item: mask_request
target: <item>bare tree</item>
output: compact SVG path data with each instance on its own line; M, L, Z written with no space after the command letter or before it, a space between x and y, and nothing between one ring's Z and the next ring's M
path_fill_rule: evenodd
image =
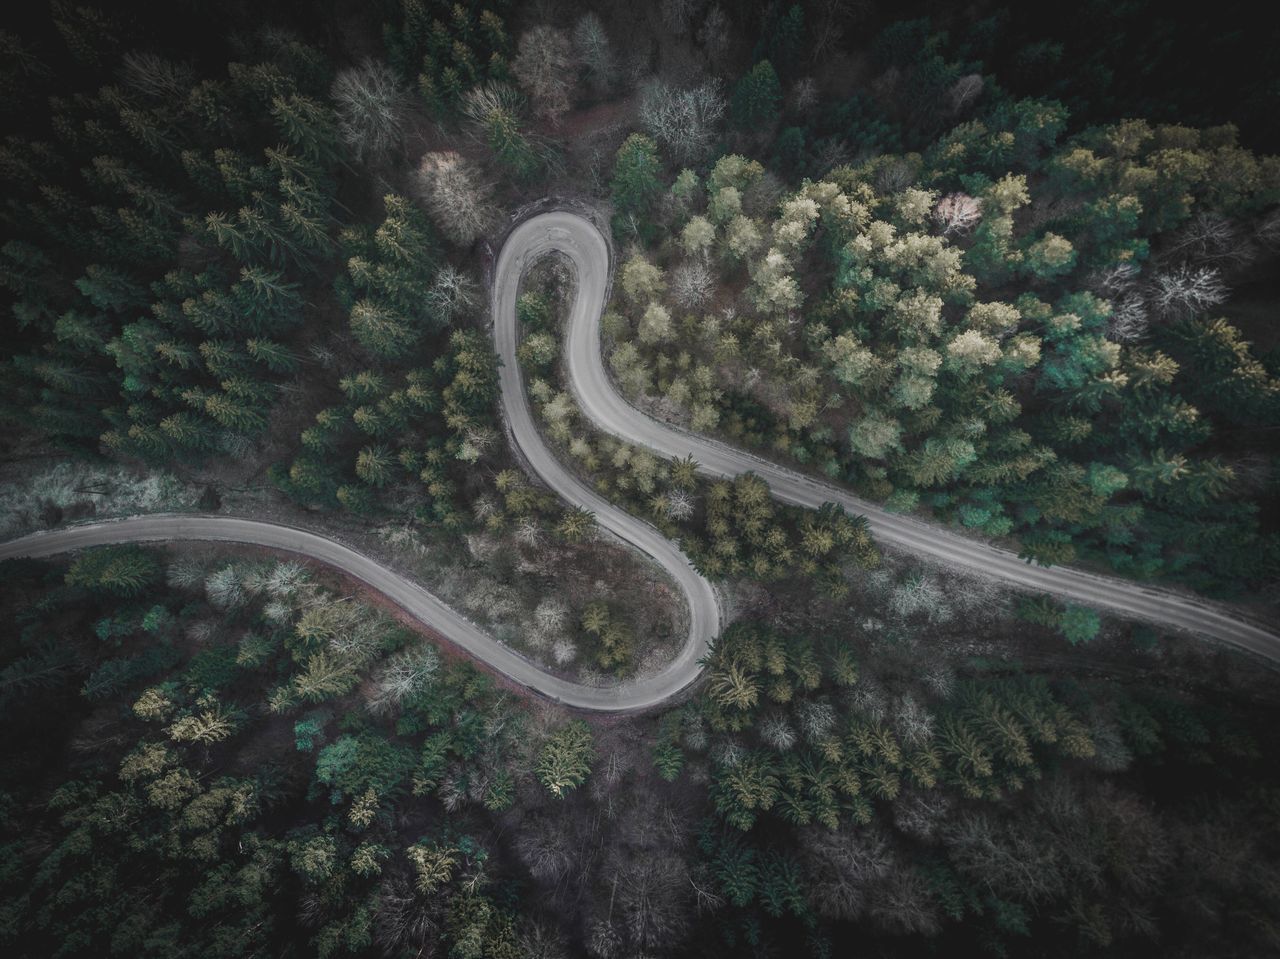
M877 886L871 901L870 914L877 923L888 931L896 934L934 936L941 927L938 905L924 876L908 863L901 863L894 868L883 882Z
M882 196L901 192L914 184L916 177L914 168L908 161L901 159L896 159L881 166L876 175L876 189Z
M206 596L210 604L220 609L234 609L240 607L246 599L239 571L234 564L228 564L211 573L205 581Z
M1174 862L1174 855L1169 836L1159 817L1140 796L1126 792L1113 783L1105 783L1083 797L1084 810L1083 827L1096 823L1104 824L1109 846L1104 855L1109 870L1125 892L1141 898L1149 898L1157 893ZM1072 847L1072 833L1064 835L1064 846Z
M1107 336L1113 341L1123 343L1136 343L1144 339L1149 331L1149 304L1138 282L1139 268L1128 262L1113 265L1095 272L1091 278L1091 287L1095 293L1109 301L1112 307Z
M908 745L917 746L926 743L932 738L934 730L934 717L911 693L900 696L893 718L893 725L899 737Z
M383 159L402 144L410 97L389 67L380 61L366 59L360 66L340 71L331 88L331 94L338 117L338 132L358 162Z
M1185 264L1173 270L1157 274L1153 280L1151 299L1159 313L1165 318L1180 318L1198 315L1226 301L1229 291L1215 267L1192 268Z
M491 186L482 179L478 170L458 153L450 151L430 153L423 156L417 175L419 191L435 223L451 241L461 246L469 246L489 229L495 218Z
M450 324L458 315L467 313L475 307L479 296L478 287L471 276L458 270L451 265L446 264L436 274L427 295L427 306L436 313L444 324Z
M920 840L929 841L934 840L952 808L952 802L945 794L937 790L909 791L900 796L893 806L894 825L900 831Z
M1108 772L1124 772L1132 765L1133 757L1119 726L1114 720L1102 713L1097 713L1090 724L1090 736L1094 743L1095 751L1091 763Z
M954 670L950 664L944 660L938 659L925 668L923 677L924 682L934 694L942 698L947 698L953 693L956 683L956 678Z
M425 908L411 881L400 875L390 875L382 881L378 894L378 909L376 915L374 937L386 956L403 952L430 954L438 934L440 917L437 909Z
M621 785L634 763L634 757L628 749L615 747L605 755L594 770L588 785L593 799L598 802L612 804Z
M543 538L543 530L537 519L533 517L525 517L517 524L515 535L517 541L526 546L533 548L539 546Z
M838 718L834 706L825 699L806 699L797 706L797 711L801 732L809 742L818 742L826 738L836 724Z
M1146 298L1136 291L1113 302L1113 311L1109 321L1107 338L1119 343L1136 343L1145 339L1149 331L1149 312Z
M1198 214L1179 229L1172 237L1170 245L1161 251L1164 258L1185 258L1195 265L1207 265L1212 264L1225 269L1247 265L1256 257L1256 250L1232 221L1217 213L1206 211Z
M680 489L672 489L667 492L665 497L666 501L665 514L668 518L678 522L689 519L694 513L694 499L687 491Z
M700 915L707 912L713 912L723 906L725 900L717 890L717 883L710 873L709 868L704 864L699 864L690 875L689 881L694 892L697 911Z
M565 30L544 25L540 25L525 32L520 38L517 55L512 64L512 70L518 82L532 102L536 113L554 124L571 106L576 69L573 46Z
M819 141L813 160L813 168L817 173L824 174L833 169L848 163L852 160L852 154L848 143L840 138L828 137Z
M1134 289L1139 273L1139 268L1130 262L1122 262L1097 271L1091 276L1091 286L1096 293L1110 300L1123 295Z
M766 717L759 722L757 727L762 741L771 748L781 753L790 750L795 744L797 737L794 729L782 714L773 714Z
M709 301L713 285L713 274L704 259L699 258L684 261L672 271L669 290L674 302L679 306L688 310L699 310Z
M187 589L197 587L203 583L207 570L199 560L187 557L179 560L170 565L166 571L166 580L169 586L180 589Z
M434 677L439 665L439 658L433 646L422 644L416 647L404 650L391 657L379 671L373 682L373 687L367 699L368 710L377 713L385 713L397 708L407 697L426 689Z
M1272 211L1265 217L1256 229L1255 234L1258 240L1271 250L1280 249L1280 209Z
M564 815L551 816L537 815L526 819L521 825L519 834L515 841L515 850L535 880L546 885L554 885L567 876L576 863L571 851L575 844L574 830L572 817Z
M489 128L499 122L509 123L513 127L519 125L519 119L526 103L520 92L508 83L490 82L472 87L463 95L461 109L463 114L473 125L473 136L481 142L485 141Z
M575 53L585 69L587 82L595 96L605 96L613 89L619 78L619 67L611 45L600 18L593 12L588 12L581 17L574 26L572 37Z
M963 235L973 229L982 218L982 200L963 193L952 193L939 200L933 211L932 218L945 235Z
M616 829L611 830L595 885L608 890L606 923L621 940L613 945L629 947L620 954L635 955L676 946L687 926L696 900L695 889L680 850L690 841L692 825L681 811L663 802L641 781L629 780L628 789L619 794L621 800Z
M871 4L866 0L814 0L807 8L806 19L811 25L809 29L809 43L811 54L816 62L820 62L838 48L848 23L866 17L870 11Z
M801 859L810 880L808 886L810 899L816 911L824 917L841 920L854 920L860 918L866 908L872 887L889 873L894 859L888 840L881 830L874 828L834 832L824 829L811 828L800 833Z
M664 852L633 855L629 852L618 866L615 908L620 912L629 940L643 949L663 949L678 943L687 925L691 897L687 871L680 856Z
M623 937L612 921L605 917L600 917L587 922L584 937L584 945L589 955L602 959L614 959L623 953Z
M816 80L812 77L802 77L795 82L790 93L791 106L797 112L804 113L816 104L818 99L818 88Z
M535 609L534 618L539 628L549 632L558 632L564 629L568 618L568 608L564 601L557 598L548 598L542 600Z
M997 895L1032 902L1043 901L1061 892L1065 881L1059 868L1057 850L1044 834L1033 827L997 819L986 812L970 811L944 829L944 837L949 849L949 856L963 874L984 885Z
M957 80L948 93L948 104L953 114L961 114L975 103L984 90L985 84L981 74L967 74Z
M525 959L568 959L568 946L564 938L555 929L536 921L524 923L519 936L520 955Z
M849 688L845 694L846 702L851 709L876 721L883 721L888 714L889 700L883 685L875 676L866 675L854 686Z
M664 26L674 34L678 36L682 36L689 32L694 18L703 5L703 0L662 0L661 9L661 15Z
M696 34L696 38L710 62L717 67L723 64L729 48L731 37L731 28L729 17L718 3L709 10Z
M641 123L650 134L665 147L677 162L686 163L703 159L715 141L726 107L719 80L713 79L696 87L680 89L655 80L646 86L642 94L640 112Z
M892 591L889 602L890 608L903 620L921 613L930 623L946 622L952 618L953 612L941 583L935 576L921 570L910 573L902 578Z
M775 216L777 206L786 190L785 184L770 170L766 170L763 174L755 179L743 190L741 200L744 213L749 216L765 219L771 219Z
M568 638L562 638L553 643L552 648L552 654L554 659L557 664L564 665L573 661L578 656L578 650L576 645Z

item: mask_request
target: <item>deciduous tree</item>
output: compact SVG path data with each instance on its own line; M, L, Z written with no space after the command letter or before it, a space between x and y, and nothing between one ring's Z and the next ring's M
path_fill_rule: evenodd
M524 32L520 37L517 56L512 64L512 71L524 92L529 96L538 115L554 124L571 106L576 80L577 65L572 44L565 30L540 24Z
M343 71L336 77L331 92L338 115L339 134L357 161L380 161L388 156L402 144L409 105L408 95L390 68L381 62L370 59L357 66Z

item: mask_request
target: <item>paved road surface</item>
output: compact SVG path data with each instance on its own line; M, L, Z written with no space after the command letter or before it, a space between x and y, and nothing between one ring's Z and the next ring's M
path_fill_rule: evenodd
M615 389L605 369L598 318L603 311L609 270L608 247L593 224L569 212L552 212L530 219L513 234L502 254L514 260L496 274L497 294L505 305L514 294L519 258L554 248L568 254L575 264L579 282L578 299L570 320L567 351L569 378L583 414L604 431L669 457L693 456L707 476L730 477L751 470L767 481L775 496L784 503L817 508L827 501L838 503L851 513L865 515L875 537L924 558L998 578L1015 585L1168 626L1188 629L1279 660L1280 638L1274 631L1236 617L1229 609L1183 594L1063 567L1046 568L1027 564L1014 553L916 519L890 513L841 489L718 442L655 421L628 404ZM501 328L510 318L499 311L500 336L511 332Z
M553 678L419 587L366 556L321 535L287 526L233 517L162 514L49 531L0 544L0 559L22 556L40 557L75 549L121 542L191 540L245 543L297 553L333 566L384 594L416 618L515 681L567 705L605 711L641 709L665 701L697 678L699 660L720 628L721 614L715 589L658 530L607 502L569 473L542 442L534 424L516 358L515 303L523 270L540 256L553 250L567 256L574 266L579 287L568 326L568 370L581 409L599 428L673 458L693 455L703 473L721 478L752 470L766 480L779 500L811 508L830 500L867 517L874 536L923 557L1094 606L1211 637L1280 660L1280 636L1212 604L1180 594L1066 568L1031 567L1010 552L907 517L890 514L839 489L725 445L651 420L617 395L605 371L599 329L610 277L609 247L593 224L574 214L553 211L525 221L507 238L495 268L492 306L498 352L503 362L500 379L503 411L514 443L533 470L566 501L595 513L598 524L637 547L666 570L685 594L690 632L678 656L659 674L621 687L598 689Z
M38 558L78 549L120 543L188 540L247 544L295 553L338 569L386 596L414 617L471 654L517 682L564 703L590 709L624 709L650 704L645 702L620 701L612 690L586 687L550 676L420 587L368 557L329 538L304 530L274 523L230 517L183 514L156 514L42 532L0 544L0 560L22 556Z

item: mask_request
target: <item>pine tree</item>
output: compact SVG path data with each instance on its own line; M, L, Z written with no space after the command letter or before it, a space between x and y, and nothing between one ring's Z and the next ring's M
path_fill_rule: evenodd
M593 601L584 606L581 618L581 628L585 631L594 635L599 636L609 624L610 616L607 604L602 601Z
M159 580L160 565L152 554L138 547L128 546L98 548L87 553L73 562L66 575L67 584L123 597L136 596Z
M260 254L260 248L244 227L225 213L217 212L210 212L205 219L206 228L217 244L228 252L237 260L245 264L254 262Z
M264 364L273 373L288 373L296 371L299 366L298 357L291 350L279 343L270 340L250 338L245 344L248 354L256 361Z
M756 49L756 59L765 59L775 65L780 73L788 77L794 77L806 48L805 37L806 33L804 11L802 5L796 4L788 8L785 14L773 16Z
M219 703L212 708L186 715L168 727L167 732L172 739L179 742L192 742L206 745L223 741L231 737L236 731L235 717L227 713Z
M586 538L594 527L594 515L588 511L578 508L571 508L563 514L557 528L557 533L568 543L580 542Z
M368 447L361 450L357 458L355 469L356 475L364 482L377 487L385 486L393 478L393 468L394 460L389 450L384 446Z
M277 96L271 102L271 115L281 134L309 163L319 167L327 167L335 161L338 155L338 139L335 118L330 110L316 101L295 93L288 96Z
M683 458L671 461L669 469L672 483L682 489L691 490L696 486L698 466L691 454Z
M212 448L214 441L213 431L204 419L194 414L180 411L162 419L159 424L160 431L176 446L194 451L202 451Z
M759 134L770 129L778 117L781 101L781 86L774 68L769 61L765 60L756 64L737 84L732 95L731 111L734 124L742 131Z
M539 781L557 798L562 798L566 791L580 786L588 776L595 757L595 750L590 728L580 720L571 720L555 732L543 745L540 751L536 769Z
M405 317L390 307L369 299L365 299L356 303L351 312L351 329L359 343L374 356L387 359L396 359L406 355L419 338L419 334L414 331Z
M611 187L615 208L615 224L634 223L642 236L647 236L652 229L649 219L650 209L662 190L660 179L661 166L654 141L641 134L632 134L619 149L615 161Z
M312 655L307 659L304 670L294 676L293 684L298 697L309 702L318 702L347 693L355 686L358 676L353 663L339 655L323 650Z
M215 392L208 395L204 402L204 410L223 427L244 433L255 433L265 429L267 422L265 415L244 401L226 392Z
M731 766L718 768L711 789L711 796L717 811L729 824L745 831L753 826L759 813L772 809L780 796L779 781L773 759L765 752L756 750L747 753Z
M130 276L118 270L98 264L86 266L85 275L76 281L76 287L99 311L125 313L142 308L147 301L145 288Z
M452 878L453 872L458 862L459 851L452 847L420 843L407 848L406 853L415 870L417 890L425 895L433 893Z

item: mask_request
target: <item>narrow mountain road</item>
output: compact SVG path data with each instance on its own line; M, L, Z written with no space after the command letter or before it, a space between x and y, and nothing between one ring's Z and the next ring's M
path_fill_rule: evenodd
M363 554L322 535L276 523L224 516L189 514L155 514L39 532L0 544L0 561L19 557L44 558L69 551L126 543L197 541L249 545L293 553L337 569L385 596L413 617L470 654L516 682L564 704L591 710L634 710L659 703L675 691L664 683L655 688L640 683L626 689L589 687L551 676L421 587ZM696 655L677 672L687 684L697 673Z
M506 239L495 268L492 303L497 349L503 364L500 375L502 408L513 442L534 472L567 502L593 512L599 525L642 551L668 573L683 591L688 607L689 634L679 654L660 673L611 689L590 687L555 678L498 641L422 588L360 553L322 535L284 525L225 516L158 514L42 532L0 544L0 559L46 556L111 543L189 540L249 544L295 553L330 565L385 595L411 615L512 680L569 706L602 711L636 710L660 704L690 684L699 674L698 664L722 624L717 592L674 545L648 524L610 504L571 474L544 444L536 428L516 358L516 301L523 272L540 256L556 251L573 264L578 287L569 322L567 352L568 372L583 413L601 429L670 457L692 456L706 475L725 478L751 470L767 481L778 500L812 508L829 501L866 516L875 537L917 555L1031 589L1168 626L1191 630L1280 661L1280 635L1236 617L1226 608L1180 594L1071 569L1030 567L1011 552L908 517L891 514L840 489L711 440L656 422L629 405L615 391L605 370L599 329L610 280L610 248L595 226L576 214L552 211L524 221Z
M526 221L509 237L496 277L495 301L505 308L496 313L503 362L514 368L514 354L507 350L502 337L514 338L509 326L520 269L543 251L557 250L570 258L577 272L578 293L569 328L567 350L568 375L582 413L600 429L668 457L693 456L704 475L729 478L751 470L767 482L776 498L786 503L813 508L834 501L851 513L865 515L875 538L923 558L1000 579L1017 586L1164 625L1190 630L1280 661L1280 634L1236 616L1227 608L1184 594L1064 567L1045 568L1028 564L1014 553L910 517L894 514L836 487L716 441L655 421L630 405L618 394L605 369L599 320L606 304L610 262L608 245L592 223L569 212L549 212ZM542 446L517 430L517 444ZM509 383L503 380L504 402L510 403ZM639 522L624 515L622 529ZM514 390L518 373L509 370ZM610 516L610 528L621 519Z

